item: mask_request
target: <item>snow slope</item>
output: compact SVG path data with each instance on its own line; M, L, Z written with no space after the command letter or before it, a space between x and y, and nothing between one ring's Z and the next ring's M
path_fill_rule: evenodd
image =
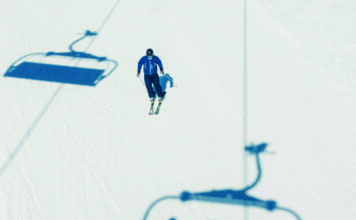
M122 0L88 51L119 61L119 68L96 87L68 85L2 77L0 81L0 167L0 219L67 219L118 219L129 220L142 219L145 211L154 200L166 195L179 195L183 190L198 191L243 187L242 107L243 103L242 48L243 2L228 0L174 0L128 1ZM355 176L356 84L354 58L356 54L356 4L348 0L276 1L248 1L247 53L248 73L248 141L256 143L267 141L275 154L262 156L263 174L261 182L251 193L258 198L276 200L281 206L290 207L304 219L338 219L351 220L356 214L356 180ZM105 19L116 0L74 0L20 0L16 1L0 1L0 25L3 30L0 36L0 72L4 73L10 64L23 55L34 52L62 51L85 30L97 30ZM166 71L173 76L176 86L167 90L168 94L159 116L147 116L149 104L144 86L136 76L137 61L150 46L162 60ZM164 220L175 217L179 220L243 219L243 207L207 203L168 201L153 209L149 219ZM247 219L294 219L283 212L272 212L251 208ZM252 156L249 165L249 177L252 182L256 172ZM88 45L88 41L80 43L84 49Z

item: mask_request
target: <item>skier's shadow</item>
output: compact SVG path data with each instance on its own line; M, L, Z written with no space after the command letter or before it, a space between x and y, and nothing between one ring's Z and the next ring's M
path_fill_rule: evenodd
M170 84L170 88L172 88L174 86L174 82L172 77L171 77L169 73L165 73L165 74L159 77L159 81L162 89L162 92L165 92L167 88L167 84L169 83ZM154 92L156 92L154 85L153 88Z

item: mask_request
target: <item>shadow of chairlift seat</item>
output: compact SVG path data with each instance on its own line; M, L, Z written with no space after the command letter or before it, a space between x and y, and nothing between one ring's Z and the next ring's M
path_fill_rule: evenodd
M198 192L194 193L187 191L183 191L180 195L176 196L165 196L158 199L152 203L146 211L143 220L148 220L149 214L154 207L159 203L166 200L170 199L179 200L183 202L193 201L215 203L222 204L238 205L248 207L256 207L265 209L269 211L273 211L278 210L287 212L292 215L298 220L302 220L301 219L298 214L292 210L287 208L283 208L278 206L276 201L272 200L262 200L252 196L248 195L248 191L256 187L256 185L260 182L262 174L262 170L259 155L265 151L268 145L267 143L260 143L262 144L246 146L245 151L255 156L257 167L258 174L254 182L248 186L240 190L228 189L205 191L207 192ZM176 218L171 218L172 220L176 220Z
M97 36L95 32L86 31L84 35L69 45L69 52L32 53L22 57L13 63L8 69L4 75L6 77L11 77L27 79L61 83L91 86L95 86L103 79L112 73L117 68L118 64L116 61L108 59L105 57L99 57L88 53L75 51L72 46L87 37Z
M262 173L260 161L259 156L260 153L264 152L267 146L267 143L262 143L258 145L245 146L245 150L256 157L256 161L258 174L254 182L250 185L240 190L228 189L218 190L214 190L206 192L190 193L192 192L185 191L181 193L180 198L181 201L184 202L192 200L205 202L220 203L230 204L234 205L251 206L256 207L263 208L267 210L272 211L277 208L277 202L273 200L263 200L247 195L248 191L255 187L259 182L261 178Z

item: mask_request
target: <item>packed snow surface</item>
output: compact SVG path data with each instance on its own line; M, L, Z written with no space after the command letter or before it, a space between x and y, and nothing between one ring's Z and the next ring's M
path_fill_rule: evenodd
M162 196L179 194L185 190L196 192L224 189L240 189L244 187L243 172L248 169L249 183L256 177L254 157L248 157L248 166L244 165L243 136L243 81L243 0L121 0L108 19L116 0L19 0L14 1L0 1L0 49L0 71L3 75L12 62L25 55L33 52L66 51L69 44L87 30L101 31L94 41L84 40L76 45L76 49L113 59L119 63L118 68L95 87L72 85L5 77L0 78L0 220L80 220L140 220L151 203ZM304 219L335 219L352 220L356 214L356 132L356 2L350 0L270 1L247 1L247 134L249 143L269 142L268 150L275 154L261 154L263 177L251 194L259 198L276 200L279 205L293 209ZM213 203L185 202L168 200L156 206L149 216L149 220L231 220L246 217L243 207ZM136 77L138 60L145 54L147 48L152 48L162 61L166 72L174 78L174 88L167 88L167 97L158 116L148 116L149 100L141 78ZM288 213L249 208L248 219L281 220L296 219Z

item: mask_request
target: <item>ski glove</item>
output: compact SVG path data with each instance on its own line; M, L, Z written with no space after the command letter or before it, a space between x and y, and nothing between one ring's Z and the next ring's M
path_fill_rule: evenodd
M164 72L163 68L160 68L160 72L163 76Z
M140 75L140 71L137 72L137 77L141 76Z

